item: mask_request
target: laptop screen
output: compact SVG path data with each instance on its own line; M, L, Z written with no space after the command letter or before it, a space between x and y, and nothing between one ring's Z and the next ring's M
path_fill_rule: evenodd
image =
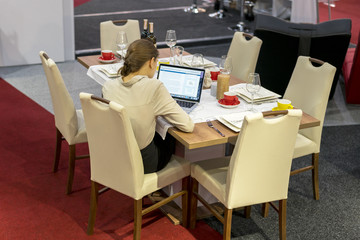
M205 71L204 69L192 68L188 67L171 65L165 64L160 64L157 77L165 86L173 98L191 101L199 102L200 100L202 87L204 79Z

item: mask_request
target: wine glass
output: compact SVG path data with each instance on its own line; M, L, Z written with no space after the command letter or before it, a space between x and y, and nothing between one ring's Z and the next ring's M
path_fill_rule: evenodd
M254 97L255 93L257 93L260 89L261 88L260 77L258 73L250 73L248 77L248 83L247 81L246 87L247 91L251 94L251 107L250 111L255 112L257 111L254 108Z
M231 56L223 55L220 62L219 67L221 74L230 74L232 70L232 60Z
M196 54L193 54L192 62L191 63L191 67L199 68L203 68L204 66L204 64L203 55L199 53L194 53Z
M167 30L165 41L167 45L168 47L169 45L170 51L170 63L172 60L174 64L175 62L173 50L174 51L173 47L176 45L177 38L176 40L176 34L175 30Z
M120 49L120 53L121 57L125 57L124 51L127 47L128 43L126 32L122 31L120 31L117 35L116 43L119 49Z

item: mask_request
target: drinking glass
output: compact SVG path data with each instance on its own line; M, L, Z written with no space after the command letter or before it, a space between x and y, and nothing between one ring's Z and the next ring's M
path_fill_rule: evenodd
M175 49L173 50L174 56L174 64L177 65L181 66L182 64L182 57L184 50L185 49L181 46L176 46L172 47Z
M176 38L176 34L175 30L167 30L165 41L167 45L170 49L170 63L171 63L175 64L174 53L174 48L173 48L176 44L177 39Z
M220 73L223 74L230 74L232 70L232 60L231 56L223 55L221 58L220 65L219 63Z
M203 68L204 66L204 64L203 55L198 53L194 53L196 54L193 54L192 62L191 63L191 67L199 68Z
M127 47L128 43L126 32L122 31L120 31L117 35L116 43L118 47L119 48L121 53L121 57L125 57L124 51Z
M255 112L257 111L254 108L254 95L260 90L261 86L260 77L258 73L250 73L248 77L248 82L246 83L246 87L247 91L251 94L251 106L250 111Z

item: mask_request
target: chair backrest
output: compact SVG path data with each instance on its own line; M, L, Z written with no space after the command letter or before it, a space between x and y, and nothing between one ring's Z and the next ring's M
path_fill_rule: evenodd
M140 32L139 21L137 20L133 20L129 19L127 20L106 21L100 23L100 36L101 50L111 50L115 53L118 49L117 50L116 40L118 32L122 31L126 32L128 43L129 44L138 39L140 39ZM126 23L123 25L115 25L115 23Z
M282 95L284 94L293 70L295 66L298 56L310 56L324 61L329 63L337 68L336 73L330 94L330 98L332 98L346 53L351 36L351 19L338 19L316 24L309 24L293 23L270 16L258 14L255 28L254 35L262 39L263 43L259 55L256 70L260 75L263 87Z
M248 81L248 76L250 72L254 72L262 43L262 40L258 38L242 32L236 32L233 37L230 47L228 51L228 56L232 56L232 75L244 81ZM251 38L248 40L244 37Z
M53 110L54 110L55 124L58 129L64 137L69 144L74 144L74 138L78 131L78 121L75 107L72 99L66 87L61 74L56 64L44 51L40 51L39 55L42 62L42 64L47 80L52 100Z
M85 93L80 93L80 98L82 106L87 132L90 155L91 180L104 185L138 200L140 191L143 185L144 179L144 172L141 153L134 135L128 115L124 107L119 104L98 98L93 99L91 94ZM102 101L108 102L108 104L103 102Z
M245 118L230 161L226 182L226 196L225 200L228 208L234 208L240 206L245 206L287 198L288 186L290 174L292 158L296 139L302 114L302 110L289 110L287 114L267 119L261 113L257 113L246 116Z
M302 134L309 138L317 144L318 152L320 151L320 144L323 124L331 86L333 81L336 70L336 68L328 63L324 63L320 66L314 66L312 62L314 61L319 62L318 60L314 60L309 57L300 56L297 61L296 65L285 93L284 98L292 101L292 105L300 109L321 121L320 127L311 128L300 130Z

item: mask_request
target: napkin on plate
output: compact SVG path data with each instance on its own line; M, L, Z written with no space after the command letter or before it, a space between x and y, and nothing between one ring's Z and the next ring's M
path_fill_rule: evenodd
M186 56L182 56L182 61L184 65L189 66L191 67L191 63L193 58L193 55L184 55ZM213 61L208 60L205 58L203 58L204 62L204 66L202 67L211 67L216 66L216 63L212 62Z
M112 77L119 77L118 71L122 65L121 63L117 63L115 64L101 65L101 67L99 67L99 70L105 74L106 76L111 78Z
M254 96L254 103L258 102L262 102L274 100L275 100L282 96L280 95L262 87L261 87L259 91L260 92L255 93ZM248 92L246 88L246 84L240 84L242 85L237 88L233 89L232 91L236 92L240 97L246 101L246 102L251 103L251 93Z
M216 119L224 125L226 126L235 132L239 132L241 129L244 118L247 114L251 114L251 112L247 111L244 112L227 114L227 115L216 116Z

